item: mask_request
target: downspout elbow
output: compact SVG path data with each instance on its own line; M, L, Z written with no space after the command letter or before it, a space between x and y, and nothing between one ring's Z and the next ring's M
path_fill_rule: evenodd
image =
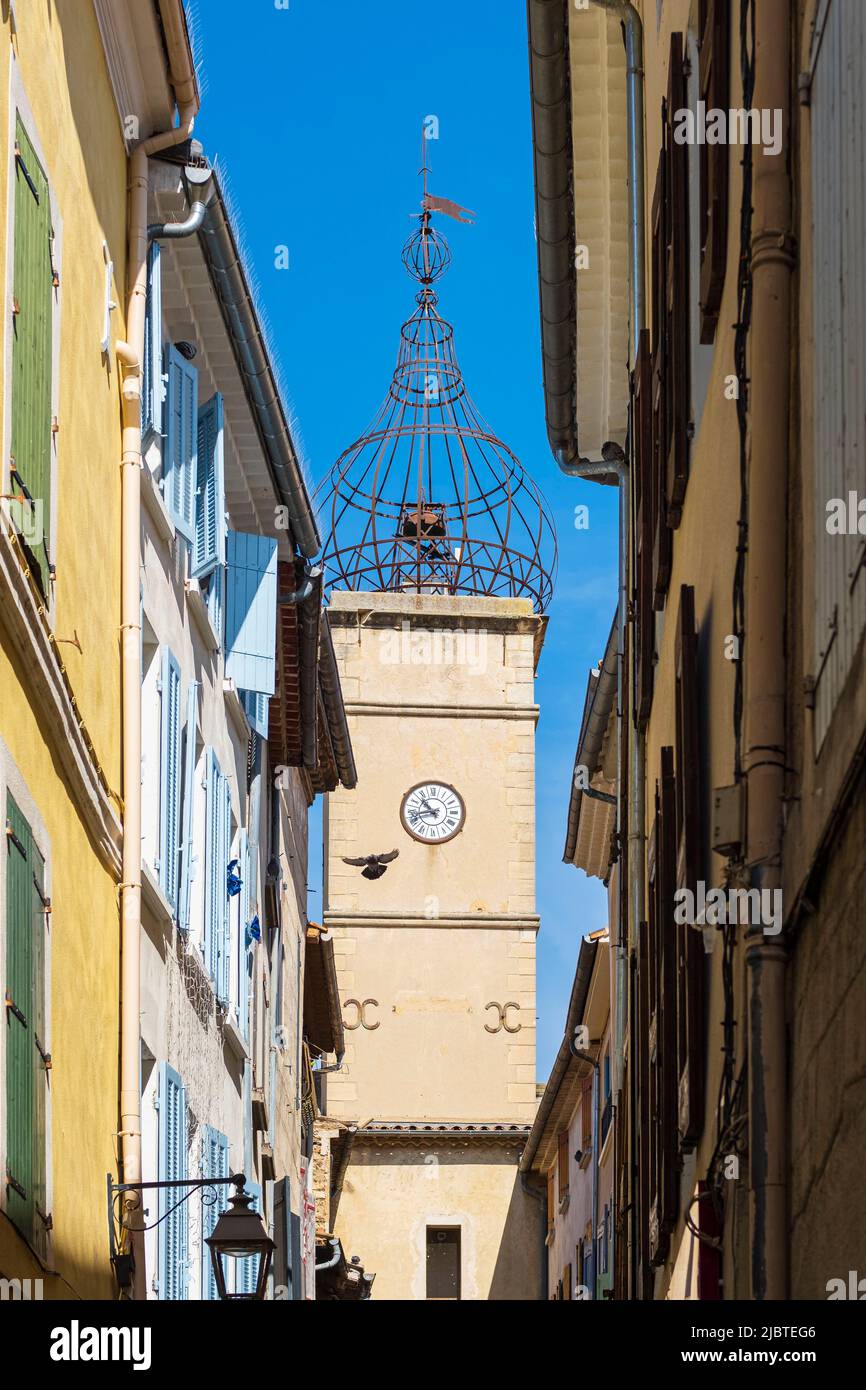
M627 475L627 465L622 448L611 441L602 446L602 454L608 453L610 457L599 460L590 460L561 447L554 450L554 457L560 470L569 477L589 481L622 483Z
M207 200L197 199L192 203L188 217L181 221L158 224L150 224L147 229L148 240L167 240L184 238L197 233L203 224L207 211Z
M307 567L300 587L296 590L279 596L279 603L293 605L302 603L312 596L318 580L322 575L324 569L319 565L311 567Z
M332 1248L333 1252L331 1256L328 1260L321 1262L317 1262L315 1266L316 1273L326 1271L335 1267L339 1263L341 1252L340 1240L336 1238L332 1238L329 1242Z
M139 432L139 441L130 440L129 445L133 452L140 451L141 385L141 364L139 354L133 346L124 341L116 341L115 352L122 369L121 390L122 410L124 430L134 429Z

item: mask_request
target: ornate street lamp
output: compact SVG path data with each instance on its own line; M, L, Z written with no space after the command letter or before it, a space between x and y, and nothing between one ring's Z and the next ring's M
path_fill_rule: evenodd
M244 1174L222 1177L205 1177L132 1183L114 1183L109 1172L107 1182L111 1262L121 1291L126 1292L133 1286L134 1260L129 1250L118 1250L115 1227L118 1223L122 1232L132 1229L117 1217L116 1204L124 1193L153 1190L184 1191L176 1205L181 1206L196 1191L202 1191L204 1201L210 1204L216 1201L218 1188L233 1185L237 1190L220 1216L211 1236L207 1238L218 1295L221 1300L263 1300L275 1245L268 1235L261 1215L250 1208L254 1197L244 1191L246 1179ZM254 1259L252 1292L228 1293L224 1260L237 1260ZM156 1228L141 1226L142 1232Z
M221 1300L263 1300L275 1245L267 1234L261 1216L250 1208L253 1198L243 1190L244 1178L240 1175L234 1180L237 1189L219 1218L212 1234L206 1241L209 1248L218 1294ZM228 1292L226 1277L229 1260L238 1261L244 1259L254 1260L251 1292Z

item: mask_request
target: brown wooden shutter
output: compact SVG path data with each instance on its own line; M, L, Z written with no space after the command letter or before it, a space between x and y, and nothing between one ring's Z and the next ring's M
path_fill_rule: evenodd
M700 216L700 340L703 345L712 343L715 336L724 283L727 256L729 149L726 144L699 145L700 179L699 206ZM730 32L731 18L729 0L700 0L699 16L700 32L700 99L705 102L705 110L728 108L730 81Z
M670 1234L676 1223L679 1168L677 1121L677 1039L676 1016L677 951L673 923L674 892L676 873L676 811L673 748L661 748L661 777L656 787L655 848L652 875L649 932L649 947L652 958L649 1033L650 1055L650 1100L653 1136L650 1187L649 1249L651 1264L662 1264L667 1257Z
M652 520L652 574L653 604L658 610L663 608L670 575L671 561L671 536L667 523L666 488L665 484L668 449L668 419L666 395L667 347L666 312L666 287L667 267L666 156L664 146L660 152L652 208L652 357L651 380L652 418L652 451L650 513ZM666 108L663 103L662 122L666 128Z
M547 1211L548 1233L552 1232L555 1218L555 1169L551 1168L547 1176Z
M675 647L676 765L676 886L694 891L701 874L701 828L700 759L698 716L697 644L693 587L684 584L681 588ZM678 1110L680 1141L684 1149L692 1148L700 1135L703 1118L703 995L704 953L701 931L689 924L675 926L678 945L677 976L677 996L679 1105Z
M652 702L655 647L655 623L653 599L653 550L655 497L653 487L653 364L648 330L641 330L634 376L634 397L635 513L636 629L635 652L637 669L636 694L636 715L638 729L644 729L649 718Z
M637 1021L638 1034L636 1044L638 1106L635 1121L637 1128L638 1167L636 1199L637 1207L636 1227L641 1275L640 1297L651 1298L653 1281L650 1260L649 1236L651 1139L649 1022L650 1018L651 972L652 961L649 949L649 930L647 921L641 921L638 932Z
M668 81L668 96L663 119L667 221L666 325L667 346L665 378L668 446L666 491L668 524L672 529L679 526L688 477L691 406L690 361L689 212L689 146L673 140L673 125L677 112L688 108L688 94L684 58L683 34L676 32L671 35Z
M583 1081L581 1096L581 1119L582 1141L581 1147L584 1152L591 1150L592 1140L592 1076L591 1074Z
M558 1138L557 1166L558 1170L558 1194L560 1202L568 1194L569 1186L569 1141L568 1130L561 1132Z

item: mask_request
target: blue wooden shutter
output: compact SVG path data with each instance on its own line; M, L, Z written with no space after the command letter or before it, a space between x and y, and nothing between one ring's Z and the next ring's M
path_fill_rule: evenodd
M194 534L195 492L197 460L197 408L198 370L170 343L166 348L167 382L167 427L163 458L164 500L178 532L192 542Z
M246 997L245 979L246 969L246 927L249 920L250 891L249 876L249 864L250 860L248 830L244 826L240 831L237 855L238 859L238 870L241 880L241 887L238 896L238 917L237 936L233 944L235 965L237 973L237 985L234 997L241 1032L245 1035L244 1017Z
M237 1293L252 1294L255 1290L260 1261L261 1257L257 1255L236 1261L237 1271ZM261 1213L261 1187L257 1184L248 1181L245 1191L252 1196L251 1210Z
M190 574L194 577L203 576L225 560L224 438L223 400L220 394L216 394L198 410L197 480L195 502L195 533L191 558Z
M177 908L179 844L180 762L180 673L178 663L168 648L163 648L161 676L160 761L160 801L159 880L166 897L173 909Z
M203 1192L202 1201L202 1271L201 1284L203 1300L216 1300L218 1296L210 1252L205 1240L213 1234L220 1213L228 1206L228 1188L222 1185L211 1190L216 1193L216 1202L205 1201ZM206 1124L203 1129L202 1152L202 1177L229 1177L229 1142L226 1135Z
M208 749L206 759L205 894L204 958L212 981L216 984L218 972L220 927L223 899L226 889L225 864L221 862L221 849L223 818L222 777L217 759L213 749Z
M239 1018L242 1035L245 1040L249 1040L249 1009L251 977L251 967L253 955L252 943L248 942L247 931L253 912L253 854L248 832L245 828L243 835L243 854L241 860L241 869L243 880L238 948L239 994Z
M228 531L227 555L226 652L225 672L240 689L271 695L275 692L275 654L277 587L277 540L272 538Z
M220 918L219 950L215 980L218 1000L226 1005L229 999L230 957L230 917L227 878L231 847L231 799L230 786L227 778L222 778L223 815L221 833L221 847L222 851L221 868L222 902Z
M163 407L164 385L163 374L160 244L156 241L152 241L148 250L146 316L142 369L141 421L142 434L152 431L161 435L163 424Z
M185 1300L187 1295L188 1229L188 1202L178 1204L183 1188L159 1190L159 1297L164 1300ZM160 1066L159 1099L159 1181L184 1181L187 1177L187 1111L185 1090L179 1074L164 1061Z
M224 640L224 603L225 581L225 564L219 564L212 571L208 587L206 602L209 620L218 640L220 648Z
M190 899L193 870L195 773L198 682L192 681L189 686L184 753L181 843L181 876L179 890L178 924L183 932L189 931L190 919Z
M250 728L261 737L267 740L268 732L269 710L270 697L266 694L248 690L241 690L241 698Z

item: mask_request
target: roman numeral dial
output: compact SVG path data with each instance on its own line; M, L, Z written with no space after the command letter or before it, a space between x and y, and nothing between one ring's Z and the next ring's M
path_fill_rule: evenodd
M462 797L451 785L429 780L414 786L404 796L401 808L401 820L407 832L421 842L433 845L446 843L460 832L465 821L465 807Z

